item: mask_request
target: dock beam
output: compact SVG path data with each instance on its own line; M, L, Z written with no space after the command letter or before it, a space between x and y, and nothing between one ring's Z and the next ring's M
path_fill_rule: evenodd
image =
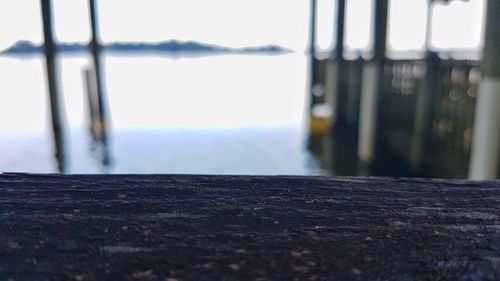
M363 77L361 93L359 137L358 144L358 157L360 161L361 171L364 167L368 167L373 164L375 157L375 147L378 112L378 97L382 87L381 83L383 78L386 46L387 28L388 0L376 0L374 5L375 9L373 22L374 26L373 41L373 54L371 60L364 66L363 73Z
M478 99L476 105L474 125L474 133L469 172L469 178L474 179L492 179L498 177L500 150L500 56L497 51L500 50L500 1L490 0L487 3L487 7L484 51L482 63L482 77L479 86Z
M56 47L54 43L53 29L52 6L50 0L40 0L41 5L43 26L44 40L43 48L45 57L49 95L49 100L51 116L52 129L54 144L55 156L57 163L57 168L60 173L64 173L66 170L64 134L63 115L61 111L61 98L58 90L56 56Z

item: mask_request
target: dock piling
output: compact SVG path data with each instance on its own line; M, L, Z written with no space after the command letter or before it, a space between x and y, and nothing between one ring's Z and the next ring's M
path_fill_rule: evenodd
M487 2L486 11L486 21L485 40L482 64L482 76L479 86L478 99L476 104L472 150L469 172L469 179L492 179L498 177L500 152L500 56L497 51L500 50L500 1L495 1L491 0Z
M378 113L378 97L382 87L382 81L384 73L384 67L386 47L388 6L388 0L376 0L374 7L375 9L373 22L374 26L373 38L373 54L371 60L364 65L361 95L359 136L358 145L358 156L362 166L369 166L373 164L375 157L375 148Z
M64 173L66 170L66 163L64 130L61 98L58 87L56 57L56 47L54 42L52 8L51 0L40 0L41 5L43 26L44 42L43 48L45 57L47 77L49 100L54 147L57 164L57 168L60 173Z

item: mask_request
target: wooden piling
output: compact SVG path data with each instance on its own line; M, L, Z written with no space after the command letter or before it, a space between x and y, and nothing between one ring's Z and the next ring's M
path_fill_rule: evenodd
M310 30L309 39L310 41L309 46L310 68L310 82L309 91L310 103L309 101L310 114L312 114L311 111L314 105L314 99L312 94L314 86L317 80L317 74L316 51L316 28L317 0L310 0Z
M373 41L373 52L371 60L364 65L360 110L360 119L358 149L358 156L362 166L371 166L375 158L375 148L378 113L378 97L382 87L382 83L384 68L386 46L387 28L388 0L377 0L374 7L375 9L373 22L374 26Z
M52 129L54 144L55 155L57 163L57 168L60 173L64 173L66 169L65 156L64 130L63 119L63 115L61 111L61 97L58 90L56 56L56 47L54 43L52 9L51 0L41 0L42 19L43 23L44 43L43 48L45 57L48 87L51 119Z
M500 1L495 1L491 0L487 1L486 12L486 20L485 41L483 53L482 68L482 77L479 86L478 99L476 104L473 141L469 172L469 178L474 179L489 179L498 177L500 152L500 56L497 51L500 50Z
M426 35L426 40L425 44L426 48L425 61L425 75L422 80L417 96L415 114L414 127L410 152L410 166L414 173L414 174L419 175L423 173L423 161L427 150L428 152L429 141L432 129L433 111L436 93L436 89L438 70L440 59L436 53L430 51L430 39L432 27L432 3L429 2L427 8Z
M332 53L332 59L334 59L336 68L334 73L335 77L335 87L334 92L335 97L334 110L334 121L335 119L334 127L338 127L344 120L343 116L347 106L347 96L345 92L345 83L342 83L345 81L346 73L344 70L344 59L343 55L344 47L344 39L345 17L345 0L337 0L336 14L335 21L335 28L336 40L335 47Z
M438 70L440 58L436 53L431 52L427 52L425 60L425 75L422 79L422 83L420 86L416 100L414 127L411 146L410 157L410 165L414 173L418 175L422 173L425 154L428 149L432 129L433 111L436 93L436 87L438 74Z
M99 133L99 140L103 148L102 162L104 165L108 165L110 160L108 148L107 123L108 119L106 109L106 99L104 78L102 68L101 55L102 47L99 41L99 25L97 7L97 0L89 0L89 7L92 37L89 45L92 55L94 70L95 80L96 102L94 103L97 109L95 109L98 113L98 120L100 132Z

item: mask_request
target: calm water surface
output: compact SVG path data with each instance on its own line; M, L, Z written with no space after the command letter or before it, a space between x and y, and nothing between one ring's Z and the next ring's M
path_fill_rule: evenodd
M303 54L269 55L225 55L194 57L174 57L145 54L124 55L106 54L104 58L106 89L112 125L111 138L111 151L113 163L110 169L102 169L90 152L89 137L87 133L87 112L82 71L90 62L86 54L60 56L59 63L67 129L69 173L195 173L254 174L323 174L305 148L305 135L304 118L307 60ZM41 55L22 58L0 57L0 118L0 171L55 172L49 125L44 63Z

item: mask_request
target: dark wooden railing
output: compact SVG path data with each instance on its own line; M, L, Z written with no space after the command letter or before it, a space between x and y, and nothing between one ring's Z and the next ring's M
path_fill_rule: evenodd
M2 207L0 230L0 279L5 280L352 280L500 280L500 181L483 181L364 178L294 177L145 175L141 176L113 175L77 176L0 174L0 200Z

